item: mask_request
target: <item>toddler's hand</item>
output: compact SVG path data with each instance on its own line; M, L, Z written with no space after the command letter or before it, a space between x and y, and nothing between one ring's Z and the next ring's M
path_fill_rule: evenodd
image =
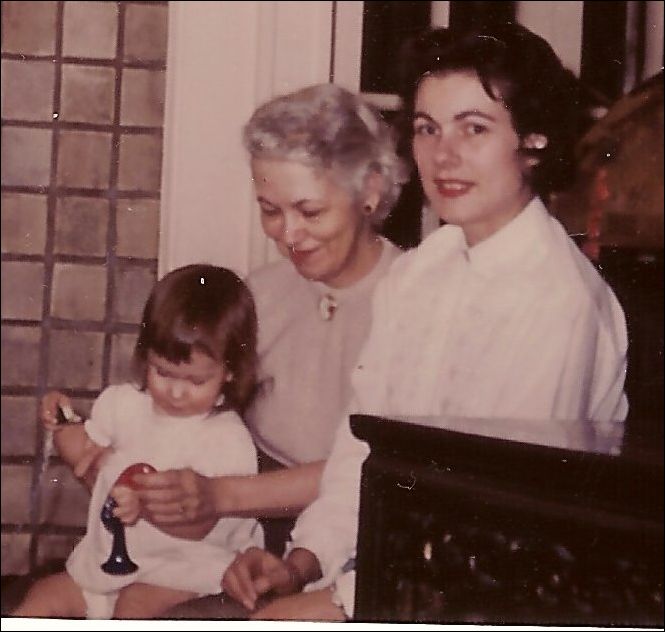
M40 419L47 430L54 432L61 430L67 424L58 424L58 418L59 408L63 410L65 417L69 420L76 421L80 420L71 407L71 400L65 395L57 391L51 391L42 398L40 406Z
M141 509L139 497L135 490L125 485L117 485L112 488L110 495L116 500L117 506L113 512L114 516L121 520L125 525L132 525L137 522Z

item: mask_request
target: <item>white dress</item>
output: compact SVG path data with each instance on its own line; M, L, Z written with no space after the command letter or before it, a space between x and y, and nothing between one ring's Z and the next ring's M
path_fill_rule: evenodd
M250 475L257 472L256 451L249 432L238 415L229 411L217 414L179 418L156 413L150 396L128 383L106 388L95 402L85 428L91 439L101 446L113 446L114 450L99 472L92 494L89 510L86 534L67 560L67 571L82 589L88 605L88 618L110 618L119 589L136 582L188 591L203 595L220 593L223 574L237 552L251 546L263 546L262 529L256 520L247 518L222 518L204 539L197 541L178 538L166 534L141 518L134 526L125 526L126 543L129 556L140 568L130 575L109 575L100 568L111 553L112 535L102 524L100 514L108 493L122 471L134 463L148 463L160 471L188 467L205 476Z
M450 225L438 229L415 250L400 257L376 290L371 334L352 377L354 397L350 411L390 417L443 416L504 420L517 420L520 429L530 428L533 442L549 441L558 426L589 422L597 434L620 435L628 407L623 388L626 369L627 335L624 314L614 294L556 220L550 216L540 200L535 197L519 215L490 238L469 249L460 228ZM292 547L305 547L317 555L325 577L312 588L332 583L355 552L359 498L360 469L369 449L351 434L347 417L343 419L323 475L319 498L301 514L292 533ZM343 578L347 591L343 597L347 613L352 612L353 582Z

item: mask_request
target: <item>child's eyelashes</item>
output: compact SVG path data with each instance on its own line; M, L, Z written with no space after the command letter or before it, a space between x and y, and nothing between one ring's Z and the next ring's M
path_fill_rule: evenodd
M281 211L279 209L272 207L267 207L262 205L260 208L262 214L267 217L275 217L279 215Z
M209 382L213 377L193 377L181 378L162 368L154 364L150 364L151 367L159 377L166 379L183 379L195 386L202 386Z

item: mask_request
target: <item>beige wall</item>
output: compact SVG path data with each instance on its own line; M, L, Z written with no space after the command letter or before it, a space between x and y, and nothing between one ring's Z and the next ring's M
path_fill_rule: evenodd
M333 2L189 2L171 2L164 161L164 177L161 219L160 274L186 263L205 261L232 268L242 275L275 256L260 229L246 154L241 144L241 129L257 105L271 97L310 84L330 81Z

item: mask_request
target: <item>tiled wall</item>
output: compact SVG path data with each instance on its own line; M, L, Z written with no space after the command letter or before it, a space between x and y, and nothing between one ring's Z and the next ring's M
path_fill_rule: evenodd
M83 532L89 494L55 456L42 476L43 433L37 417L39 398L53 387L68 393L84 414L103 386L125 379L143 304L156 277L168 2L2 1L2 574L25 574L50 559L65 557Z

